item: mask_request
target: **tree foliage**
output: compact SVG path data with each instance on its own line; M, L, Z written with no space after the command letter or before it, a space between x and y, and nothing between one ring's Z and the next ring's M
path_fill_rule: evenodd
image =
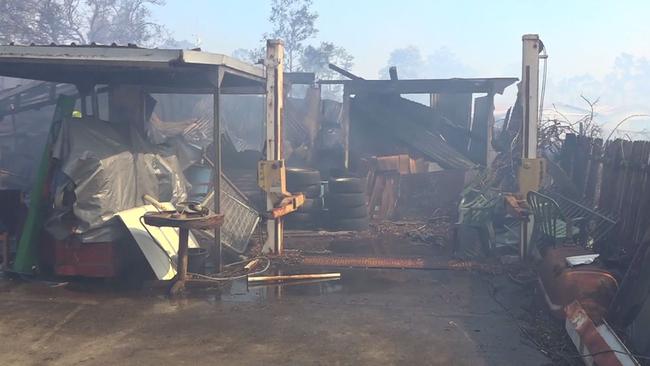
M273 26L273 31L269 34L265 35L265 38L278 38L284 41L288 71L296 71L297 64L295 61L299 59L305 47L304 42L309 39L314 38L318 32L315 23L318 17L317 13L311 10L312 0L273 0L269 20Z
M348 69L352 67L353 63L353 58L343 47L337 46L333 43L329 42L323 42L317 47L315 47L310 45L306 47L302 53L300 60L300 64L303 71L312 72L318 74L320 78L329 79L336 77L335 72L330 69L328 65L332 63L344 69Z
M264 44L266 39L273 38L281 39L284 43L285 49L285 69L289 72L301 71L312 72L322 79L335 77L334 73L329 69L328 64L333 63L346 69L352 68L354 58L342 47L338 46L331 42L324 42L314 45L306 43L318 34L316 23L319 15L311 9L312 0L273 0L269 20L272 26L272 31L263 35L262 46L252 49L238 49L233 52L233 56L250 62L257 62L265 56Z
M70 43L87 44L94 42L104 44L116 43L121 44L133 43L145 46L154 46L161 43L168 35L164 27L151 21L151 7L163 5L165 0L0 0L0 43L15 42L21 44L47 44L51 43L62 44Z

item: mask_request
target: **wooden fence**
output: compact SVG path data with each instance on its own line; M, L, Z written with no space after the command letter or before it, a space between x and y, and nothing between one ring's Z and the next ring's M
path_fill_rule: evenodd
M581 201L588 203L602 212L608 213L617 218L618 223L607 239L614 248L623 249L627 254L632 254L650 226L650 141L633 141L617 140L604 143L602 139L591 139L574 135L567 135L560 154L560 165L572 181Z

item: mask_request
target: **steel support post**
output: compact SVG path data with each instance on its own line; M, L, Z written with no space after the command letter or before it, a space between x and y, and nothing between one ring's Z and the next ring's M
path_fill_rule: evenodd
M522 88L524 97L523 102L522 148L522 164L526 164L529 159L533 159L537 157L537 134L539 110L539 55L541 51L541 43L538 35L534 34L527 34L522 37L523 46L522 51ZM532 234L533 221L529 222L522 222L520 233L520 257L523 261L528 255L529 242ZM526 190L520 188L520 193L527 194Z
M217 215L221 213L221 170L221 159L220 108L220 102L222 74L220 70L217 74L217 85L213 95L213 140L215 148L215 155L213 158L214 168L213 166L214 192L214 211ZM213 264L217 272L221 272L222 268L222 255L221 232L220 225L214 228L214 247L212 252L213 258Z
M283 100L283 69L284 47L282 41L278 40L268 40L265 65L266 67L266 128L265 130L266 160L275 161L283 159L282 146L282 122ZM283 219L281 217L267 220L267 239L263 247L263 253L270 253L281 254L283 247ZM277 199L275 194L267 192L266 198L267 204L267 211L272 211L275 206Z

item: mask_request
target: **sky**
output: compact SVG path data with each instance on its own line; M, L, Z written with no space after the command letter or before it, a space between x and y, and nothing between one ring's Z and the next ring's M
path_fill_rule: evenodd
M646 21L650 10L649 1L613 1L590 0L539 1L517 0L492 1L468 0L442 1L410 0L395 1L377 0L314 0L313 8L319 15L316 25L319 30L317 37L309 42L329 41L345 48L355 58L351 71L366 78L379 78L388 65L396 64L401 77L437 78L442 77L480 77L521 76L521 35L528 33L539 34L549 53L546 105L575 110L579 113L587 105L579 98L582 93L591 100L600 99L597 105L605 124L615 124L622 115L650 112L650 63L650 22ZM168 28L176 39L197 42L205 50L229 55L237 48L250 48L258 46L263 33L271 28L268 18L271 0L167 0L166 6L153 9L153 18ZM640 119L629 123L636 130L643 129L650 121ZM511 91L497 102L503 107L513 99L514 87Z

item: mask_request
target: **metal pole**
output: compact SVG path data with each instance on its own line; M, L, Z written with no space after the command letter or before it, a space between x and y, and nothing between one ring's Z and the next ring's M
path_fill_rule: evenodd
M220 122L220 95L221 73L218 73L218 81L217 86L213 95L213 140L215 148L213 175L214 183L214 213L221 214L221 201L220 197L221 187L221 145ZM217 226L214 233L215 237L213 254L214 256L213 263L215 266L217 272L221 272L222 268L222 254L221 233L220 226Z
M278 40L267 40L266 67L266 159L271 161L283 159L282 148L282 121L283 99L283 69L284 47L282 41ZM267 220L267 239L263 247L263 252L266 253L272 252L276 254L282 254L283 225L282 218ZM276 204L274 195L267 192L266 198L268 211L272 210Z
M523 45L522 60L523 58L522 77L522 84L524 92L524 101L523 110L524 114L523 133L524 138L523 141L522 158L527 159L536 158L538 117L539 101L539 64L540 40L538 35L532 34L522 36Z
M539 56L541 43L538 35L534 34L527 34L522 37L522 85L524 98L523 103L522 146L522 164L527 164L528 159L533 159L537 157L537 140L539 92ZM520 259L525 259L528 254L529 240L532 234L533 221L529 222L522 222L520 233ZM520 193L526 196L527 192L525 187L520 187Z
M350 101L350 96L349 89L344 85L343 97L342 112L342 119L344 134L344 166L345 170L350 169Z
M176 280L170 291L171 295L176 295L180 293L184 290L185 284L187 278L188 256L188 249L189 229L181 227L179 229L179 246L177 258L177 271Z

